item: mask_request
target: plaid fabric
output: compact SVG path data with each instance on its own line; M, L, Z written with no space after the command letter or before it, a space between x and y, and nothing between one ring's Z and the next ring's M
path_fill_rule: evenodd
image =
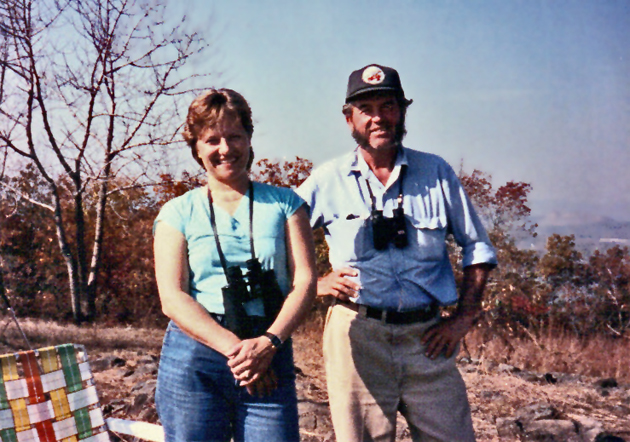
M93 378L87 359L87 354L83 346L70 344L0 356L0 439L4 442L52 442L56 441L71 442L106 442L110 440L101 410Z

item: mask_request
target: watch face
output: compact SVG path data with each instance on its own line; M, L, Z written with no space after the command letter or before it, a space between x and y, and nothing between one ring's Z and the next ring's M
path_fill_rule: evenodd
M275 347L279 347L283 344L282 343L278 337L274 336L272 339L272 343Z
M275 335L269 332L266 332L264 335L268 338L269 338L271 342L274 347L278 348L282 345L282 341Z

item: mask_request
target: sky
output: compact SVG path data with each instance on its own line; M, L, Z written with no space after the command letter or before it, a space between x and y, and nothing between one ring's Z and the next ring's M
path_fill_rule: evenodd
M630 0L317 0L187 0L177 5L212 44L212 54L190 68L193 73L209 73L208 86L233 88L244 95L252 107L255 123L253 145L257 158L293 159L296 155L312 160L316 166L355 148L341 111L349 73L373 62L398 69L407 98L415 100L408 110L405 146L443 156L457 171L462 163L467 172L478 169L491 175L495 187L510 181L523 181L533 185L530 201L534 218L549 216L609 217L630 222Z

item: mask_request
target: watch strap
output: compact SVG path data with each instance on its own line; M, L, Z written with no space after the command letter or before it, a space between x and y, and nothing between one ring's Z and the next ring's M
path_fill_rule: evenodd
M274 334L269 332L266 332L262 335L266 337L271 341L271 344L277 349L278 349L282 346L283 342L282 341L279 337Z

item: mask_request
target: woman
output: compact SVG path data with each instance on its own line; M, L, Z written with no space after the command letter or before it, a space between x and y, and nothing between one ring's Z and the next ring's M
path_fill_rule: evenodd
M229 89L209 90L196 98L190 106L184 130L184 137L194 157L207 171L207 186L195 189L166 203L155 221L154 236L156 276L163 311L171 320L164 339L159 371L156 398L157 408L168 441L287 441L299 441L295 380L291 343L288 339L309 308L315 295L316 280L314 250L311 231L304 203L292 190L251 182L247 173L253 161L251 142L253 126L250 106L241 95ZM273 281L256 284L256 278L246 268L246 261L259 262L266 276L271 275ZM272 287L279 287L285 302L274 311L269 311L267 301L276 293ZM235 271L246 276L225 278ZM255 299L243 301L241 295Z

